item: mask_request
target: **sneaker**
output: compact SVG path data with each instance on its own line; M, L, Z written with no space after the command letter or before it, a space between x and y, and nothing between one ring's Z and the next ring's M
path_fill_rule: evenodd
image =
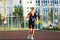
M31 39L30 35L28 35L28 39Z
M31 40L34 40L33 36L32 38L31 36Z

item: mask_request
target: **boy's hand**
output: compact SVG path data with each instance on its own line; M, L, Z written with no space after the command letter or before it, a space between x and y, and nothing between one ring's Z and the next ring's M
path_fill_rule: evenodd
M28 18L28 17L29 16L25 17Z
M29 17L27 15L26 19L29 20Z

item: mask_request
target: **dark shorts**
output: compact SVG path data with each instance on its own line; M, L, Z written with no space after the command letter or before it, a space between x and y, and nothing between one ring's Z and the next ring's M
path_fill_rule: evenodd
M35 29L34 28L34 23L29 23L29 28Z

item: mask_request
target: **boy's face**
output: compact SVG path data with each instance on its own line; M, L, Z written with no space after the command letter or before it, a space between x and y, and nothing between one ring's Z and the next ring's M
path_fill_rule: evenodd
M31 11L32 15L34 15L35 9L36 8L32 8Z
M31 9L31 12L35 12L35 9Z
M34 16L34 10L31 10L31 15Z
M31 13L34 14L34 10L31 10Z

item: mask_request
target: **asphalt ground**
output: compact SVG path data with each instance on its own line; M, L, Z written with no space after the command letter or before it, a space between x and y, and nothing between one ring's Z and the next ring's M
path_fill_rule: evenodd
M27 40L28 32L28 30L22 30L18 31L0 31L0 40ZM47 30L35 30L34 39L35 40L60 40L60 31Z

